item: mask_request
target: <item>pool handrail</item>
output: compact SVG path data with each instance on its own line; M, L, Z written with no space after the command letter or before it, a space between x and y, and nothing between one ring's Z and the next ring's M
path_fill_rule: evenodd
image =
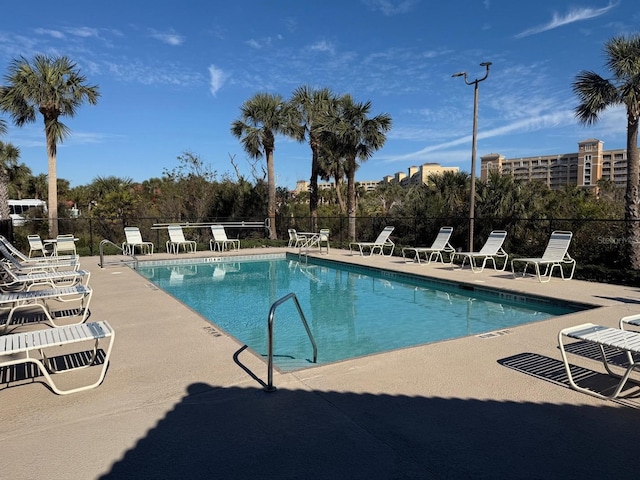
M130 254L125 252L122 247L107 239L103 239L99 245L99 250L100 260L99 264L100 268L105 268L109 264L120 264L123 262L109 262L105 263L104 256L104 245L111 245L115 247L122 252L122 254L126 256L130 256L133 260L133 267L136 271L138 267L138 259L135 253L135 251Z
M291 292L273 303L270 309L268 317L268 377L267 386L263 389L268 392L272 392L277 389L273 385L273 327L275 311L279 305L290 299L293 299L303 324L306 330L313 347L313 363L317 363L317 346L299 302L294 292Z

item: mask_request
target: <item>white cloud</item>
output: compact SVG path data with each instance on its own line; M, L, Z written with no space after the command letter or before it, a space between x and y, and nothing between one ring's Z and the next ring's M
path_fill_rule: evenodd
M98 37L99 33L97 29L88 27L80 27L76 28L68 28L66 31L72 35L81 37L85 38L92 37Z
M210 91L214 97L223 85L225 80L226 80L226 76L224 72L220 69L212 65L209 66L210 86Z
M151 37L161 41L162 42L172 46L181 46L184 42L184 37L175 33L152 32Z
M566 15L562 16L555 12L553 14L552 20L546 24L528 29L514 36L517 38L521 38L553 29L576 22L586 20L600 16L606 13L610 10L618 5L618 2L614 3L610 3L605 7L599 9L587 8L575 8L569 11Z
M65 37L64 33L58 30L54 30L41 28L39 28L35 30L36 33L42 35L47 35L53 38L60 39L64 38Z
M310 46L310 50L315 51L323 52L334 53L335 50L333 45L329 42L328 42L324 40L315 43Z

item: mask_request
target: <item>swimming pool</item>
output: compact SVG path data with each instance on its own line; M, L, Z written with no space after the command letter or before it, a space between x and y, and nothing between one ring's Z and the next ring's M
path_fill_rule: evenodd
M218 258L196 263L139 265L139 273L263 357L267 351L267 318L272 304L293 291L296 295L318 346L318 363L328 363L401 348L500 330L577 311L579 307L487 290L466 291L460 285L430 281L407 274L384 271L310 258L308 262L299 262L297 257L281 257L270 259L229 261ZM311 366L312 347L293 302L285 302L276 311L274 326L274 365L281 370L293 370Z

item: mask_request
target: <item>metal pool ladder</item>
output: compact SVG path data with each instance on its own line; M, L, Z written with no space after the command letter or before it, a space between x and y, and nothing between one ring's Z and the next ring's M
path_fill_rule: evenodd
M138 266L138 259L134 251L130 254L125 254L121 246L114 243L106 239L104 239L100 242L99 247L100 259L99 266L104 269L106 265L111 264L122 264L122 262L105 262L104 257L104 247L107 245L111 245L121 251L123 255L130 256L133 260L133 268L137 270Z
M313 363L317 363L317 346L304 314L295 293L292 292L274 302L270 309L268 319L268 382L264 390L271 393L277 389L273 385L273 328L275 312L278 306L290 299L293 299L302 322L305 328L313 347Z

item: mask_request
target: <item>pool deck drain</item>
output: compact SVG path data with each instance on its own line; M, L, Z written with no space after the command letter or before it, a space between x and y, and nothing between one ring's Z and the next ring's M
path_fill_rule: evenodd
M458 478L622 478L637 474L637 437L640 430L640 395L636 390L619 402L603 401L574 391L568 387L557 347L558 330L587 321L615 327L619 318L640 311L640 288L555 279L546 284L490 270L477 274L445 266L405 264L401 258L351 256L348 252L333 249L325 258L474 285L480 279L486 286L509 290L515 294L543 296L591 305L595 308L509 329L510 333L480 342L475 337L439 342L288 373L274 372L275 393L265 393L260 382L266 381L266 363L225 334L217 335L199 315L161 291L148 288L148 281L124 265L99 269L97 257L81 258L82 267L91 271L92 299L90 321L107 320L118 332L105 382L94 390L63 397L55 395L38 381L3 386L0 437L3 447L2 477L14 479L229 478L321 479ZM586 352L572 355L570 361L581 370L581 380L605 388L610 384L597 358ZM153 260L212 256L210 251L179 255L153 254ZM285 249L240 249L242 255L278 253ZM79 378L70 373L59 380L72 383Z

